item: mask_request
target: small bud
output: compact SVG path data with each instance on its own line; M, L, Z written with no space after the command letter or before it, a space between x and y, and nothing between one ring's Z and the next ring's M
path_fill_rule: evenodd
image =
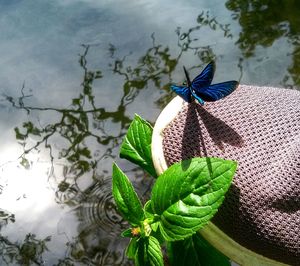
M136 237L137 236L139 236L141 231L140 228L141 227L134 227L136 228L132 228L131 231L132 235Z

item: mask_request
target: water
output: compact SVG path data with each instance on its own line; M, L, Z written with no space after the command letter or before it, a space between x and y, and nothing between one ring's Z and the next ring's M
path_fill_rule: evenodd
M120 232L128 227L116 211L111 192L111 165L114 160L130 177L143 200L148 198L153 179L131 164L118 158L119 145L135 113L154 123L159 113L174 96L169 89L170 83L181 83L184 79L182 66L186 65L193 77L212 57L217 61L217 67L214 82L237 78L242 84L266 85L298 89L300 82L300 23L299 18L300 4L295 1L267 1L263 4L256 1L117 1L73 0L47 1L0 1L0 93L0 128L1 132L0 147L0 206L1 210L0 265L130 265L123 252L129 240L120 237Z

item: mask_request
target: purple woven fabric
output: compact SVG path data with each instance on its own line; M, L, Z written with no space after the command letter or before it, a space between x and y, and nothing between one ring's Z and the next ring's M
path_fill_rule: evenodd
M211 103L206 103L203 107L196 103L185 104L182 110L163 132L164 136L163 143L164 155L168 165L172 164L181 160L199 156L208 156L236 160L238 164L238 169L231 187L221 208L213 219L213 223L229 236L248 249L275 260L293 265L300 265L300 95L299 91L273 88L244 86L240 85L236 91L224 99Z

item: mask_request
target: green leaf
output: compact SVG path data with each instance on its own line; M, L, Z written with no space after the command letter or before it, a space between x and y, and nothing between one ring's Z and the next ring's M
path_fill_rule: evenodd
M136 238L132 238L130 241L128 246L126 250L126 256L130 259L135 259L137 252L138 247L137 242L138 239Z
M150 236L146 238L140 238L137 243L138 245L137 252L135 258L135 266L163 266L163 258L159 242L155 237L151 236Z
M122 238L123 237L130 237L130 238L134 237L132 234L132 229L130 228L125 230L121 233Z
M168 247L168 253L170 261L172 266L179 266L183 265L196 266L230 266L231 264L228 258L221 253L212 246L198 233L193 235L193 236L181 241L175 241L169 242Z
M119 211L123 216L131 225L135 226L139 225L144 218L144 212L140 201L131 183L128 178L121 170L116 164L113 164L113 171L112 190L113 196Z
M152 127L148 122L143 120L140 116L136 115L130 126L121 146L120 155L121 158L124 158L140 166L151 175L156 178L157 176L155 169L153 165L151 151Z
M144 211L146 218L153 218L154 216L152 208L151 200L150 200L146 202L144 206Z
M152 193L151 202L154 213L160 215L160 226L161 232L166 240L170 241L183 239L190 236L205 225L212 218L223 201L225 194L229 188L236 169L237 163L233 161L216 158L193 158L193 159L180 162L173 165L166 170L157 180L153 188Z

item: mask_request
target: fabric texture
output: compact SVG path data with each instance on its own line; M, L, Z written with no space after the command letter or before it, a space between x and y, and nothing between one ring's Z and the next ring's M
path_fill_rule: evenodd
M238 168L233 183L225 198L224 203L211 221L230 237L243 246L259 254L281 262L293 265L300 265L300 92L295 90L240 85L235 92L224 99L214 102L207 102L202 106L196 103L186 104L177 116L163 131L163 144L164 156L168 165L182 160L200 156L219 157L238 161Z

